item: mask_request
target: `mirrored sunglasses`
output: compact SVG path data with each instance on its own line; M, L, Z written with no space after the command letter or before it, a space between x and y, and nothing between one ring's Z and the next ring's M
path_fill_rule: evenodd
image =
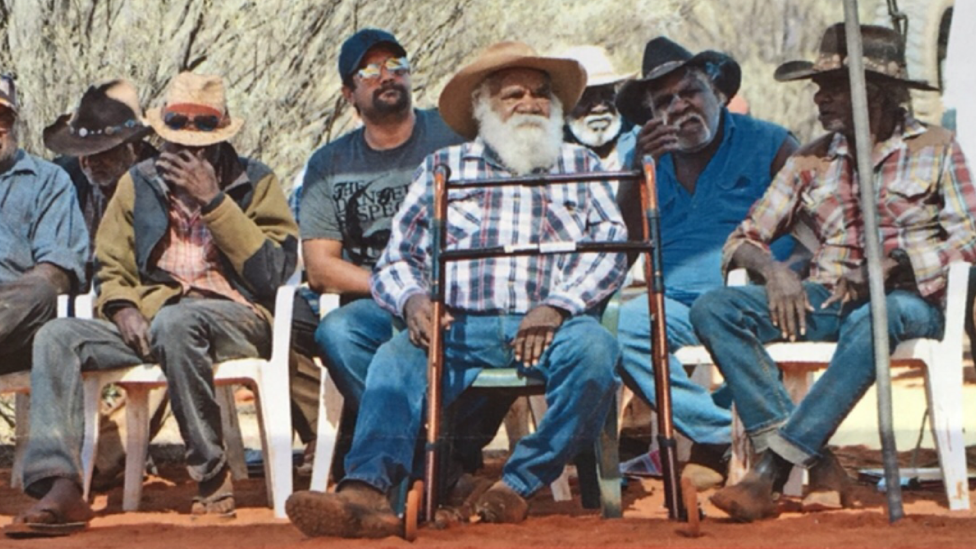
M183 130L187 129L205 132L210 132L214 131L220 127L221 117L214 115L198 115L192 116L176 112L167 112L164 117L164 122L169 129L176 130Z
M381 70L384 66L388 72L395 76L402 76L410 72L410 65L407 57L399 57L397 58L389 58L382 63L377 63L369 64L359 69L356 73L362 80L370 80L380 78L381 74Z

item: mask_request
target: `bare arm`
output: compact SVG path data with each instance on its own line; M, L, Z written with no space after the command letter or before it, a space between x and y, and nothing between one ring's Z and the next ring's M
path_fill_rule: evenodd
M780 171L785 164L787 160L793 153L797 151L799 147L799 143L792 134L788 134L781 145L774 158L770 167L770 177L775 178L776 174Z
M369 271L342 259L342 241L326 239L303 240L303 256L309 284L312 290L319 293L359 294L364 295L369 295Z

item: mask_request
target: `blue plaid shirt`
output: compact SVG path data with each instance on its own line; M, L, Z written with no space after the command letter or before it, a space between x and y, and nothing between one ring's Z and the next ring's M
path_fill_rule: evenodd
M613 198L610 182L583 184L561 184L544 187L475 187L450 190L448 200L447 250L537 243L626 240L626 229ZM626 259L623 253L591 253L501 257L450 262L446 268L445 303L456 310L521 314L540 304L553 305L576 315L592 308L614 292L625 276ZM391 238L371 277L372 294L379 305L400 316L410 296L429 291L430 258L429 251L434 166L447 164L453 180L471 180L513 176L479 137L473 142L442 149L427 157L418 169L403 204L393 221ZM557 164L548 173L575 173L601 170L598 157L586 148L564 143Z

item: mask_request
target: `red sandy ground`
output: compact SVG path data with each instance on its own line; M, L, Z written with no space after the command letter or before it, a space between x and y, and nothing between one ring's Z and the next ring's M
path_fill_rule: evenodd
M889 526L884 496L865 484L857 487L858 506L853 510L805 515L796 512L797 501L788 499L780 506L783 513L778 519L747 525L732 523L707 502L707 494L700 495L707 517L702 524L703 537L689 538L680 534L681 524L669 521L663 511L663 485L657 480L631 481L624 491L624 519L603 521L595 512L581 510L577 501L556 504L547 493L534 497L530 519L519 525L466 524L439 531L424 527L414 544L398 538L367 540L308 539L286 521L275 520L266 504L263 478L236 482L238 518L226 522L199 524L187 515L195 488L179 465L163 467L162 477L151 477L146 480L141 512L122 514L120 488L96 496L93 503L98 515L87 531L67 538L15 540L0 537L0 548L126 549L233 549L280 548L449 547L453 548L548 547L976 547L976 511L951 513L946 508L942 491L904 491L906 518ZM9 487L9 470L0 470L0 526L32 500ZM846 466L875 466L878 462L878 452L848 446L837 451ZM499 460L492 460L485 475L498 475ZM928 451L918 463L929 465L934 455ZM308 482L298 478L298 489Z

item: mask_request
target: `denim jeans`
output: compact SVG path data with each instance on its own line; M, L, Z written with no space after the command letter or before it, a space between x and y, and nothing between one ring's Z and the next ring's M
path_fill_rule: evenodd
M870 317L870 303L863 301L842 305L835 303L825 309L820 307L831 293L820 284L805 281L804 285L813 311L806 314L806 332L798 341L837 341L837 348L827 368L800 404L795 407L783 385L780 371L765 350L764 344L781 339L780 329L771 323L765 286L729 287L717 289L699 298L691 309L691 321L699 337L709 350L729 385L739 414L756 450L761 451L770 448L791 462L807 466L816 461L822 447L875 380L874 353ZM900 342L915 338L941 338L944 320L940 309L913 293L895 289L887 295L889 349L893 350Z
M694 442L704 444L728 444L731 439L731 412L715 403L709 391L691 380L673 353L685 346L700 344L688 318L689 307L680 302L665 297L666 329L668 342L673 419L675 427ZM652 406L656 405L655 381L651 362L650 318L646 293L627 302L621 307L618 326L618 334L622 355L622 376L625 384Z
M225 463L220 414L214 391L212 365L216 362L238 358L267 356L270 349L270 328L265 320L247 306L224 300L191 298L163 307L150 323L149 340L152 351L166 375L172 409L186 445L186 460L190 477L198 482L210 479L221 470ZM54 478L66 478L82 485L82 473L80 459L84 425L82 372L126 367L144 363L125 343L114 323L102 320L57 319L45 325L35 337L34 364L31 374L32 405L30 415L30 433L25 458L24 485L27 492L36 497L42 497Z
M523 373L546 381L545 396L549 409L535 432L519 441L504 468L503 477L505 483L523 496L529 496L558 477L566 464L583 448L596 440L619 384L614 368L619 354L617 343L594 317L583 315L565 320L536 367L527 368L515 362L511 345L524 315L487 315L455 313L453 322L444 335L445 366L443 384L443 404L448 406L472 383L482 369L518 366ZM427 353L409 342L409 333L404 330L380 348L369 368L353 446L345 462L348 480L359 480L386 492L409 475L414 465L414 443L424 421L427 381L426 369Z
M54 286L37 278L24 277L10 282L0 283L0 374L31 369L32 342L36 333L44 324L56 316L57 291Z
M378 305L374 300L365 298L353 301L328 313L320 322L315 332L315 341L324 364L352 410L358 410L366 384L366 377L370 363L380 346L390 340L393 335L393 316Z

